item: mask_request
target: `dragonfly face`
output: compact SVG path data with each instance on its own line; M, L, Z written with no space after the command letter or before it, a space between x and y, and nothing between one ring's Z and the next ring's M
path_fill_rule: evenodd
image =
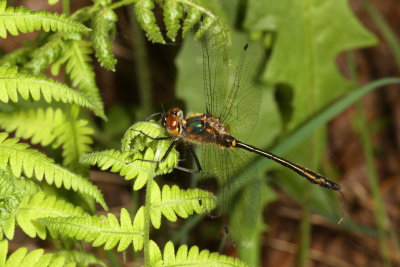
M182 110L177 107L172 107L174 108L169 109L166 114L163 115L162 120L162 124L171 136L177 136L182 133L183 128L182 126L183 114Z

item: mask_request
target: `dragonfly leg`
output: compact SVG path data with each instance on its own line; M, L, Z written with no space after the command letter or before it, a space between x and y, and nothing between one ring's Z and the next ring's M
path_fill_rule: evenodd
M178 166L174 168L185 172L186 172L194 174L201 172L196 170L191 169Z
M175 136L159 137L153 137L147 134L140 130L132 130L138 132L147 137L153 140L169 140L175 138Z
M187 145L189 149L189 150L193 156L198 170L196 171L199 173L203 172L202 171L202 168L200 164L199 160L196 153L195 152L193 146L191 144L187 144Z
M154 160L140 159L136 159L132 161L127 163L128 164L130 164L136 161L140 161L154 163L160 163L164 162L176 144L178 140L174 140L170 145L165 153L161 159L162 160Z
M160 116L163 114L160 112L152 114L144 119L146 120L144 121L148 121L151 120L153 117Z

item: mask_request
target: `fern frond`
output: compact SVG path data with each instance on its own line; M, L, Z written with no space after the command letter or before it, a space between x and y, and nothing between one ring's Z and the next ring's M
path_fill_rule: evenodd
M75 262L79 266L102 266L106 267L107 266L105 262L104 262L99 258L92 254L88 253L84 251L72 250L64 250L60 251L56 251L52 253L57 256L61 256L65 258L67 263Z
M12 217L16 210L19 206L24 192L19 191L14 182L14 178L12 174L7 170L0 170L0 234L1 238L3 232L2 230L7 221Z
M183 10L182 6L179 2L172 0L168 1L165 1L163 7L164 21L167 31L167 36L174 42L178 31L180 28L180 21L183 16Z
M216 198L212 193L199 189L192 189L184 190L175 185L171 187L167 185L163 186L162 193L156 182L153 182L150 214L152 223L156 229L159 229L161 225L161 213L170 221L174 222L177 220L177 216L184 218L186 218L194 213L198 214L212 211L216 205Z
M58 136L55 132L55 128L65 123L66 117L64 113L60 109L56 109L49 107L45 110L41 108L37 109L22 110L18 110L14 112L0 112L0 127L9 132L15 131L15 136L19 138L30 139L32 144L39 144L43 146L46 146L53 143Z
M160 29L156 23L156 19L152 10L153 10L155 6L152 0L141 0L136 3L134 7L135 14L139 23L144 31L146 32L146 37L147 35L148 40L152 42L165 44L165 41L161 33Z
M194 26L194 25L200 21L202 14L202 12L198 9L194 7L188 7L186 11L187 12L183 22L182 32L182 36L185 36Z
M29 148L28 144L18 143L19 140L15 138L8 138L8 133L0 133L0 154L2 155L0 158L0 168L5 169L9 163L14 176L21 177L22 170L28 178L35 176L36 179L40 181L44 178L48 184L53 184L53 182L58 189L62 186L67 189L71 189L89 196L93 198L107 210L107 206L99 189L88 180L69 171L54 163L54 161L38 151Z
M73 167L73 169L77 169L79 166L77 165L80 157L85 154L91 151L93 149L89 145L93 143L92 136L94 134L94 130L88 125L88 120L78 119L79 109L76 107L72 107L68 115L63 123L54 128L54 135L58 137L54 143L54 147L62 146L63 150L62 154L63 156L63 165Z
M109 150L87 154L80 158L80 163L88 165L96 165L103 170L111 168L110 171L118 173L127 180L130 180L136 178L133 188L135 190L141 189L146 183L151 176L163 174L167 172L171 172L176 165L176 160L167 160L160 164L155 173L154 172L154 163L141 161L139 159L147 159L151 160L154 159L154 151L149 147L144 154L144 156L140 153L122 152L114 150Z
M30 45L27 45L27 43L24 43L24 46L0 57L0 66L5 67L15 67L21 64L25 64L28 60L28 56L32 53L32 48L34 48Z
M28 253L27 247L21 247L14 251L7 259L6 257L8 249L8 240L0 240L0 266L10 267L19 266L36 266L45 267L49 266L54 267L72 267L76 266L76 263L72 262L68 264L65 258L51 253L44 254L44 249L37 249L32 251Z
M55 195L46 196L44 192L38 192L32 196L28 195L25 195L15 213L6 223L4 232L8 239L12 239L14 235L15 222L10 220L15 220L24 232L29 236L33 238L37 235L42 239L46 239L46 231L45 227L37 222L37 219L41 218L54 217L88 216L90 216L83 211L81 207L73 205L62 199L57 199Z
M13 8L15 7L6 7L7 1L0 1L0 37L5 38L7 37L7 30L12 35L18 35L20 32L25 33L37 30L49 31L70 32L86 32L90 30L83 25L75 21L70 19L64 15L54 13L50 13L43 10L39 11L34 11L21 7Z
M99 60L101 66L105 68L110 70L115 71L116 60L113 54L112 49L112 44L111 39L114 39L116 30L115 27L115 23L118 18L114 11L109 9L103 9L96 14L92 22L92 29L91 38L97 59Z
M33 50L33 52L30 56L30 60L24 65L24 70L32 74L40 74L52 63L59 58L63 51L64 47L64 39L62 38L63 34L52 34L46 41L43 45Z
M20 73L14 68L4 68L0 67L0 101L7 103L10 100L14 102L18 102L18 94L24 99L28 99L30 95L34 101L38 101L42 95L46 102L51 102L52 99L66 103L70 103L89 108L94 111L95 114L103 118L105 118L102 108L79 92L71 89L62 83L43 77Z
M65 68L70 77L72 82L72 86L79 88L90 101L100 108L102 113L104 113L103 103L99 94L99 90L97 87L95 80L95 74L92 67L90 54L94 53L91 47L91 42L84 40L73 40L66 44L66 49L63 53L63 57L59 61L57 64L66 63ZM53 75L58 74L54 72L55 68L52 68Z
M165 131L161 126L155 123L147 122L139 122L129 128L124 135L122 143L122 152L114 150L109 150L88 154L83 156L80 161L82 164L97 165L103 170L111 168L111 172L116 172L123 176L128 180L136 178L133 189L138 190L144 186L150 177L167 173L172 171L178 164L178 153L174 148L164 162L155 164L156 163L142 161L141 159L150 160L155 160L160 159L166 152L170 144L170 141L155 141L138 132L142 131L147 134L154 137L161 136Z
M181 245L176 253L173 243L169 241L164 248L163 255L157 245L153 242L150 243L150 250L151 266L157 267L168 266L191 266L195 267L208 266L222 266L243 267L247 267L248 265L238 259L233 258L217 253L211 253L207 250L201 250L201 252L197 246L192 246L189 250L187 245Z
M125 208L121 209L120 224L117 219L113 214L109 213L107 217L103 216L81 217L51 218L45 218L38 220L42 223L50 230L60 232L66 236L87 242L92 242L92 246L96 247L104 245L104 249L107 250L114 248L118 244L117 251L124 251L132 242L135 251L141 250L143 246L144 227L143 208L142 206L138 211L132 223L129 213Z

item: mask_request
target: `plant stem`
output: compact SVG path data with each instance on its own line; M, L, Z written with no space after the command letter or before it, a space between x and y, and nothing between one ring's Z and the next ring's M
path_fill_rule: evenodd
M380 248L384 264L384 266L391 266L388 244L388 240L386 232L388 224L387 216L384 208L383 201L381 195L379 191L379 186L378 177L374 161L373 154L373 149L371 144L369 131L365 116L365 113L363 108L362 103L358 103L357 107L358 115L357 122L361 135L364 154L367 166L368 177L371 188L372 195L374 203L374 211L378 229L379 236Z
M307 266L307 261L309 256L310 244L311 223L310 222L310 194L312 185L308 184L303 185L306 187L304 191L305 194L304 199L302 206L302 218L300 228L300 237L295 266Z
M136 2L139 0L122 0L120 1L115 3L109 6L110 9L115 9L122 6L131 4Z
M62 1L63 5L62 7L63 9L63 14L68 15L70 14L70 1L68 0L64 0Z
M386 230L388 227L388 219L386 213L384 209L383 201L381 195L379 191L379 186L378 177L374 161L373 154L373 149L371 144L369 131L365 116L364 109L361 100L357 104L357 115L356 122L358 127L357 127L361 134L362 142L367 169L369 182L371 187L372 195L374 202L374 212L377 223L381 253L383 258L384 266L391 266L388 244L388 240ZM356 82L356 66L355 59L353 53L348 53L347 56L350 76Z
M150 266L151 261L150 260L150 218L151 198L153 181L154 177L150 174L146 187L146 193L144 209L144 261L144 266Z

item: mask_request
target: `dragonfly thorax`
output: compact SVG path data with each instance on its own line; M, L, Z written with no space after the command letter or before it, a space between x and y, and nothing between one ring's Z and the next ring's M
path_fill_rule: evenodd
M230 135L229 128L224 123L220 122L219 118L213 116L207 113L190 113L182 122L182 128L181 137L184 141L194 143L203 143L214 144L218 145L223 148L229 148L235 146L235 138Z

